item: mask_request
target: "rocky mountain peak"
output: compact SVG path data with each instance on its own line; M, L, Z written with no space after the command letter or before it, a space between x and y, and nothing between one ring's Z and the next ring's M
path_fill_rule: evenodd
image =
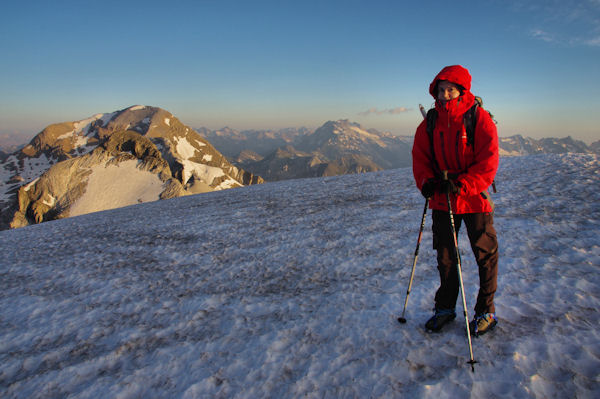
M50 125L32 139L30 143L21 150L7 157L0 165L0 177L3 183L0 195L0 227L18 227L47 220L74 215L77 208L78 214L131 204L142 201L164 199L184 195L261 183L263 179L233 165L205 139L166 110L156 107L136 105L113 113L99 114L83 120ZM121 186L117 187L108 175L108 169L115 176L132 176L143 195L131 189L135 184L129 185L126 190ZM111 201L101 203L85 193L95 191L94 185L107 185L100 193L113 191ZM129 189L127 199L121 194ZM128 185L125 178L122 183Z
M319 151L329 157L338 159L343 155L371 152L371 148L384 149L390 145L394 138L383 135L375 131L369 131L363 128L360 124L352 122L348 120L339 120L335 121L328 121L313 133L302 138L296 145L300 150L309 152L314 151Z

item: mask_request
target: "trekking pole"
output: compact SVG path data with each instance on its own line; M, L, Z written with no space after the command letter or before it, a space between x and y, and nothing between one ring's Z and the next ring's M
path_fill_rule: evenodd
M405 314L406 309L409 295L411 291L412 284L419 251L422 235L424 228L426 219L426 215L429 202L430 198L426 198L418 238L416 247L414 257L411 273L407 290L403 309L402 316L397 319L401 324L406 323ZM422 115L425 120L427 117L427 113L423 105L419 104L419 108Z
M460 286L460 290L462 295L463 309L463 313L465 318L467 334L468 343L470 355L470 361L467 363L471 364L472 370L474 373L474 364L477 363L474 359L470 332L464 288L462 276L460 255L458 246L457 237L452 210L450 197L450 193L448 191L446 195L451 228L453 238L457 261L457 269L459 278ZM448 171L442 171L442 177L444 181L448 181Z
M406 323L406 319L404 318L408 300L409 295L411 291L412 284L416 265L418 257L421 240L426 220L426 215L428 207L429 202L429 198L426 198L425 204L422 217L416 248L415 250L413 263L410 277L408 287L406 294L402 316L398 318L398 321L403 324Z

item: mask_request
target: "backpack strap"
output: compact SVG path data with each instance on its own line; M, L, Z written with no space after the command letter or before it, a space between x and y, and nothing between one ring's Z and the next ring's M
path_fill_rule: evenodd
M477 112L479 107L482 107L483 103L481 98L476 96L474 105L465 113L464 118L464 125L466 130L467 136L467 145L470 145L474 147L475 130L477 122ZM483 192L482 195L485 199L489 201L493 210L494 205L488 192L486 191L484 196ZM493 192L496 193L497 191L495 182L495 178L492 183ZM492 114L488 111L486 111L490 116L495 123L497 123Z
M433 132L435 128L436 121L438 116L438 111L434 108L432 108L427 111L426 119L427 123L427 132L430 139L430 141L433 137Z
M477 109L483 106L483 102L481 97L475 96L475 101L473 106L465 113L464 118L464 123L465 129L467 133L467 145L474 145L475 130L477 122ZM489 115L494 123L497 124L497 122L494 117L489 111L485 110Z
M474 146L474 142L475 130L477 122L477 109L482 105L482 101L479 97L475 97L475 102L473 105L464 115L463 121L467 135L467 145Z
M435 156L434 149L433 138L433 134L438 114L437 110L434 108L432 108L427 111L426 120L426 129L429 139L431 156L433 169L435 174L441 173L440 169Z

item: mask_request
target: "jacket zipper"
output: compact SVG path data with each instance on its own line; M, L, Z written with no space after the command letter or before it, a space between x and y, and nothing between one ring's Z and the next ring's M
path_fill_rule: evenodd
M456 159L458 166L458 171L462 171L463 170L462 165L460 161L459 147L459 143L461 138L461 131L459 130L457 131L456 144Z
M444 140L444 136L443 131L440 131L441 148L444 162L447 170L449 169L449 165L448 160L446 154Z

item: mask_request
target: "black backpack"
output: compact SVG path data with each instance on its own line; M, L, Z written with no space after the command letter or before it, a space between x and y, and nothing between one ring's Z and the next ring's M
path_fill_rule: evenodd
M463 121L467 135L467 146L474 146L475 130L477 121L476 118L478 108L482 107L483 103L482 99L475 95L475 102L471 108L464 114ZM438 113L435 108L431 108L426 114L427 125L426 130L429 137L432 158L435 162L434 148L433 143L433 133L437 119ZM496 125L498 123L494 118L493 114L486 110ZM492 184L493 192L496 193L495 179ZM435 167L439 169L436 162Z

